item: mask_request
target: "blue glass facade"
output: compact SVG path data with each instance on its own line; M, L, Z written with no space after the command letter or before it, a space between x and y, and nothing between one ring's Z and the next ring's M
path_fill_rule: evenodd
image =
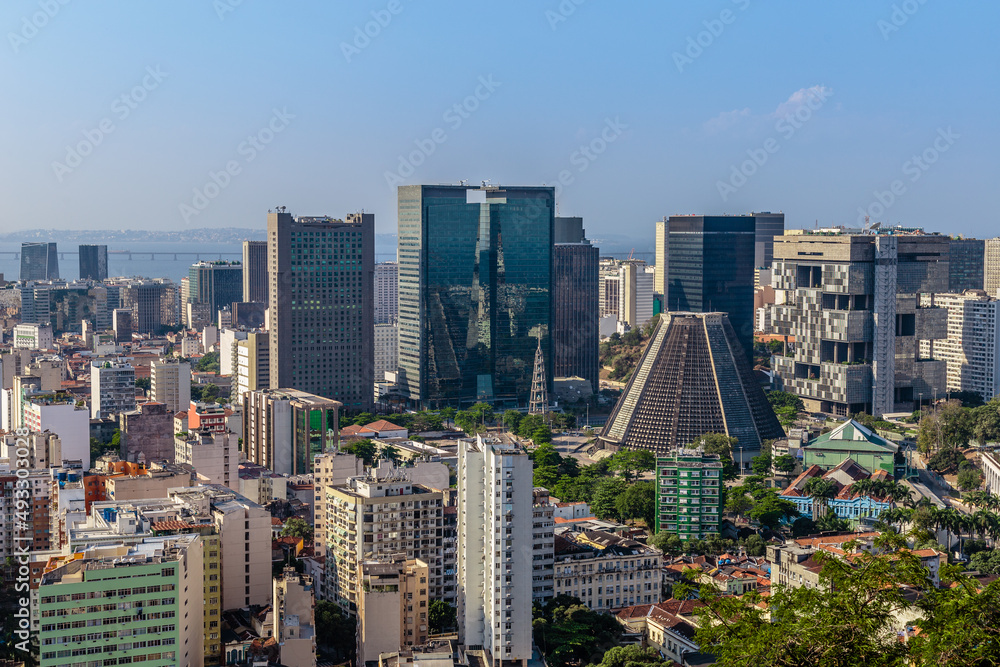
M426 407L461 406L481 400L501 405L526 405L530 391L535 350L540 335L551 384L552 372L551 326L553 305L551 297L554 188L532 187L403 186L399 188L399 383L413 403Z

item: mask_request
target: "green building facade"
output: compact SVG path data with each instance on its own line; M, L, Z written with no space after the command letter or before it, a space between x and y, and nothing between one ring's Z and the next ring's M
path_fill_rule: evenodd
M701 539L712 533L718 533L722 507L722 495L720 491L722 481L722 463L717 455L706 455L699 449L680 449L667 456L658 458L656 466L656 514L655 531L665 530L679 536L682 540Z
M807 469L812 465L816 465L826 470L831 470L848 458L852 459L867 470L873 473L878 470L883 470L897 479L906 473L906 464L898 445L894 444L853 420L848 420L829 433L823 434L803 446L803 469Z

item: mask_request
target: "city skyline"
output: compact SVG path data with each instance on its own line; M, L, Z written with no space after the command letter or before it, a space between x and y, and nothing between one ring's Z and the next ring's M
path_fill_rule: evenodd
M472 6L458 16L439 7L413 7L402 0L341 9L312 3L293 9L223 1L214 6L120 5L82 9L63 5L40 21L38 3L12 2L0 10L0 23L9 29L2 82L35 93L5 107L12 127L2 171L15 193L4 228L176 228L245 226L274 203L294 201L302 214L361 209L376 214L379 234L396 231L395 185L468 181L557 186L558 215L586 217L592 239L612 232L651 238L653 222L671 214L784 211L788 228L856 224L867 211L875 221L929 228L972 236L990 236L993 225L988 199L998 138L988 115L997 92L980 84L998 48L986 33L1000 9L985 3L966 5L867 3L805 8L737 0L716 6L612 8L593 3L511 4L503 14ZM260 52L255 45L289 31L296 31L296 49ZM456 49L422 50L426 35L447 25ZM927 49L925 44L956 35L948 50ZM349 168L328 161L329 154L352 154ZM597 48L609 34L628 34L611 48ZM365 104L334 104L345 91ZM760 34L781 35L762 49ZM514 42L527 46L516 53L503 46Z

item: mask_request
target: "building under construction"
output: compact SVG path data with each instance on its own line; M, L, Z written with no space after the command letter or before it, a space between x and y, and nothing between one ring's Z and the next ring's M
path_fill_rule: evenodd
M751 459L759 454L762 440L785 437L781 427L749 365L738 337L725 313L672 312L663 314L657 329L600 436L606 447L649 450L661 456L694 442L704 433L724 433L739 440L733 452L734 461L743 469L749 469Z

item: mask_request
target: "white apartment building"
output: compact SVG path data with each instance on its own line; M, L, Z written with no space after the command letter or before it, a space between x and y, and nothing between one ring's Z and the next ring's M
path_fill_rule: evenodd
M1000 298L1000 237L985 240L984 265L984 288L988 295L992 297Z
M327 542L326 529L327 513L327 487L346 485L349 478L364 475L364 461L351 454L336 452L315 455L313 464L314 486L314 550L317 555L324 554Z
M944 395L946 391L970 391L979 393L985 402L1000 394L1000 301L987 296L980 290L969 290L962 294L931 294L921 295L921 306L947 308L947 339L921 341L921 353L928 358L945 361L947 365L947 388L940 388L940 394Z
M151 364L151 397L153 401L164 403L169 411L175 413L187 410L190 404L191 374L191 363L167 359L162 359Z
M532 653L531 616L526 611L532 604L533 552L532 463L523 450L513 443L477 436L476 441L460 440L458 456L458 609L457 614L459 641L467 645L481 645L491 658L493 667L507 667L518 663L526 667Z
M15 426L23 426L36 433L49 432L59 437L61 460L74 461L79 460L86 471L91 466L89 434L90 416L85 407L76 405L73 400L43 395L28 398L23 404L20 412L21 420ZM59 465L60 461L49 461L51 465Z
M116 361L105 360L92 362L90 369L91 375L91 418L102 418L111 417L123 412L135 410L136 406L135 393L135 369L128 363L120 360Z
M398 364L398 324L375 324L374 329L374 375L376 383L385 380L387 373L396 373Z
M206 483L223 485L235 491L239 491L239 452L237 435L231 432L219 433L202 431L202 432L187 433L185 437L175 437L175 450L174 463L187 464L193 467L198 475Z
M581 532L564 532L557 537L554 571L555 594L577 597L587 606L597 611L608 612L630 606L660 602L662 586L662 553L655 548L603 531L585 531Z
M250 332L244 340L239 340L234 343L232 391L233 401L242 405L245 392L267 389L270 385L270 357L269 334L265 332Z
M543 604L554 596L554 520L555 506L547 504L535 504L532 510L533 521L532 526L532 576L532 600Z
M13 330L13 346L17 349L40 350L48 350L53 349L54 341L52 327L48 325L28 323L16 325Z
M376 324L388 323L393 325L398 319L398 264L394 262L380 262L375 265L374 280L374 296L375 300L374 319ZM376 380L380 376L376 374Z
M237 330L228 327L218 329L218 345L220 369L220 375L233 375L235 372L235 346L239 342L247 339L249 334L245 331Z

